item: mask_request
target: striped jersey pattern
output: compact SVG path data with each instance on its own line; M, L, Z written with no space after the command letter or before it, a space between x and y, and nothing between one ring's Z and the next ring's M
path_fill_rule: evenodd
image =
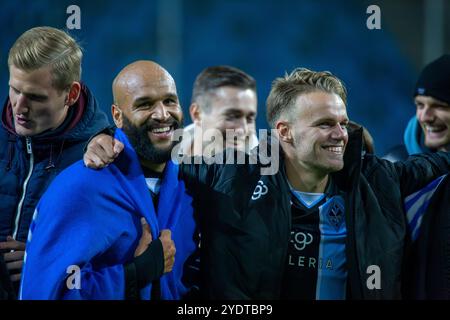
M420 233L420 229L424 215L429 205L430 200L442 181L446 175L444 175L434 180L425 187L418 191L412 194L405 198L404 205L407 217L408 225L412 240L415 241L418 237Z
M289 244L282 289L282 299L328 300L341 300L346 298L346 285L347 277L345 247L346 234L344 199L330 183L325 194L317 195L315 200L311 202L311 196L307 194L308 201L303 200L305 195L295 190L291 190L292 195L291 206L292 221L291 236Z

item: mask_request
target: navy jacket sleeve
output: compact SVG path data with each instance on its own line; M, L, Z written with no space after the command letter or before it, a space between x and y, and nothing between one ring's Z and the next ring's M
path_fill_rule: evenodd
M442 175L447 174L450 170L450 152L438 152L436 153L427 153L410 156L407 161L399 162L392 164L398 176L402 192L403 197L413 193L422 188L435 179Z

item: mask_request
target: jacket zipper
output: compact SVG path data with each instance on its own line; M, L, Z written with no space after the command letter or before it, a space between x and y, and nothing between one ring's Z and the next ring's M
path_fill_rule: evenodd
M27 176L23 184L22 193L22 195L17 208L13 238L16 240L17 235L22 211L23 204L24 202L28 184L32 174L34 166L34 157L32 149L31 139L30 137L26 137L26 146L27 152L30 156L30 162L29 171Z

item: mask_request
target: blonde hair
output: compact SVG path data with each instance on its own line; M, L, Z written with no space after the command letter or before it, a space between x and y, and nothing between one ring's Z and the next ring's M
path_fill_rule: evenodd
M267 120L270 126L274 129L275 123L283 113L291 111L293 105L297 97L302 94L306 94L317 91L321 91L336 94L343 100L344 104L346 104L347 96L346 89L342 81L328 71L317 72L304 68L296 68L289 74L286 73L284 77L277 78L273 81L271 90L266 102L267 108Z
M50 27L37 27L29 30L22 34L16 41L9 52L8 61L8 67L12 65L19 69L26 71L32 71L43 67L50 66L52 71L53 81L53 86L57 89L62 91L68 88L75 81L80 81L81 77L81 69L82 49L73 38L64 31Z

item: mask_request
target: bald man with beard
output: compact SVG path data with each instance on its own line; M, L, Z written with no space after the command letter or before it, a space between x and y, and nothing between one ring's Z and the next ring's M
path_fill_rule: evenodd
M114 137L124 145L124 149L113 164L101 170L88 169L79 161L61 173L54 181L37 206L28 241L20 295L21 299L180 299L190 294L193 284L185 273L190 271L189 264L198 247L191 197L187 194L184 182L178 179L179 166L169 159L174 144L171 140L175 130L181 127L183 118L174 81L168 72L156 63L149 61L137 61L125 67L114 80L113 87L114 103L111 110L117 129Z

